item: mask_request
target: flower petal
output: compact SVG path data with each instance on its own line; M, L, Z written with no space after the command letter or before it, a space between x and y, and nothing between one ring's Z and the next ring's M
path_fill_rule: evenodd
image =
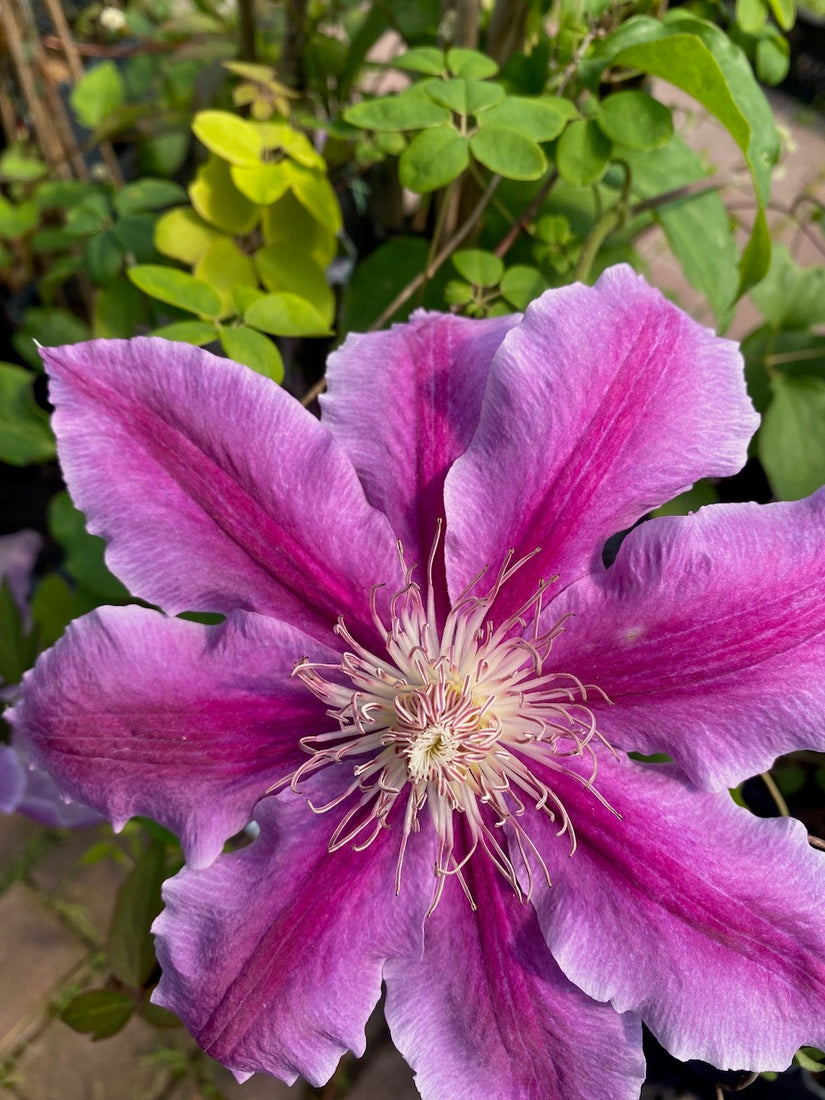
M395 1043L416 1072L415 1082L425 1100L464 1096L481 1096L491 1100L592 1100L596 1096L617 1100L637 1100L644 1077L639 1019L616 1014L611 1008L588 999L564 977L545 946L533 908L522 904L486 858L472 859L465 871L479 908L474 913L456 880L448 882L439 905L426 922L424 959L392 959L385 967L387 990L386 1014Z
M553 884L549 889L537 873L534 901L548 946L568 978L597 1000L610 1000L616 1010L638 1012L664 1046L680 1059L701 1058L722 1069L782 1070L800 1045L825 1043L825 935L821 915L825 907L825 857L809 847L804 826L791 819L759 819L735 804L728 794L696 791L673 766L616 761L605 755L595 785L622 818L618 819L585 788L558 774L552 782L574 824L578 845L571 859L569 844L543 816L526 827L547 865Z
M395 895L394 880L398 845L397 834L384 831L367 850L327 852L334 815L314 814L303 798L290 791L263 801L255 812L262 829L257 841L241 851L221 858L205 871L184 870L164 886L166 908L153 926L163 975L155 999L182 1018L202 1048L242 1079L254 1072L268 1072L291 1083L299 1073L317 1086L328 1080L346 1049L362 1054L365 1047L364 1025L379 997L384 960L397 955L421 956L423 919L432 893L433 850L429 844L410 844L404 866L404 883L400 896Z
M224 841L248 823L254 805L272 783L286 776L306 759L298 741L303 734L322 732L330 725L322 704L290 673L303 656L325 661L336 655L293 628L259 616L239 612L218 627L207 627L137 607L103 608L72 624L54 648L43 654L27 678L23 701L12 711L12 723L31 740L33 754L69 795L104 812L119 827L134 814L149 815L179 833L188 858L195 867L209 863L221 851Z
M11 813L17 809L24 794L26 785L25 771L14 749L9 745L0 745L0 812Z
M443 482L451 463L465 450L476 428L491 361L506 332L521 319L519 314L481 321L434 313L417 312L410 322L380 333L350 335L341 348L330 356L328 364L328 393L321 398L323 420L346 449L360 477L369 502L386 514L412 561L426 561L435 535L437 519L443 516Z
M613 745L646 753L666 752L698 783L713 789L734 786L750 775L768 769L779 754L802 748L825 750L825 602L822 597L825 568L825 489L809 499L789 503L712 505L688 517L660 518L641 525L627 536L611 569L576 582L546 609L549 618L573 614L553 651L559 667L599 686L616 705L608 708L595 697L591 705L602 733Z
M604 540L704 476L733 474L744 464L748 440L759 423L745 391L741 359L735 345L712 334L666 300L624 265L606 271L593 288L577 285L549 291L529 307L521 324L505 337L492 368L477 431L467 451L455 462L444 487L448 524L446 550L450 591L457 594L485 565L496 570L510 546L520 555L542 549L504 588L498 610L503 614L533 595L539 578L559 573L563 586L600 565Z
M340 613L370 638L375 636L367 603L373 584L401 579L394 540L385 518L367 505L351 462L327 429L275 384L248 369L189 345L145 338L41 349L51 376L50 396L57 409L54 422L64 476L77 506L86 513L91 531L108 539L107 561L133 593L173 614L185 610L227 611L240 608L273 614L322 637Z

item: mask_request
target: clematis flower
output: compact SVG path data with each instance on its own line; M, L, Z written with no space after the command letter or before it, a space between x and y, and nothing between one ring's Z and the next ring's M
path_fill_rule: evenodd
M20 812L47 826L63 828L78 827L99 823L102 817L95 811L71 801L59 794L52 779L45 770L31 766L26 736L18 733L10 744L0 744L0 813ZM28 618L28 597L31 574L43 541L34 530L25 529L13 534L0 537L0 582L7 582L25 622ZM15 684L3 684L0 677L0 700L13 700L18 690Z
M702 1058L724 1068L783 1069L801 1043L825 1044L825 865L796 820L759 820L734 803L727 790L793 748L825 749L825 494L795 503L718 505L636 526L606 569L604 541L702 477L734 474L756 425L736 347L696 324L624 266L595 284L550 291L519 316L480 321L423 313L385 333L352 337L332 356L321 422L269 381L193 347L144 338L45 349L63 471L76 502L108 544L108 563L135 594L173 616L185 609L225 613L220 626L203 626L139 607L103 608L77 622L29 676L15 720L68 793L104 811L119 828L132 814L150 815L179 833L189 865L165 886L165 908L155 927L163 975L156 998L183 1018L200 1044L243 1079L256 1071L322 1084L345 1051L364 1052L364 1025L385 983L387 1023L425 1098L479 1094L504 1100L630 1100L643 1083L640 1018L678 1058ZM246 849L222 855L222 845L254 815L261 833ZM667 753L672 764L641 763L628 753Z

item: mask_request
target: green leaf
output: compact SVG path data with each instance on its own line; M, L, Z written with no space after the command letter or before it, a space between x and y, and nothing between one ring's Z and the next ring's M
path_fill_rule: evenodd
M479 126L501 126L517 131L535 142L543 142L556 139L563 130L570 116L556 107L554 101L547 98L531 98L515 96L508 96L503 102L483 112L478 119Z
M768 274L751 292L751 297L764 316L775 329L805 329L825 324L825 267L817 266L801 268L794 263L786 246L775 244Z
M253 167L232 165L230 169L231 178L237 189L251 202L261 206L266 206L278 200L290 187L290 179L285 161L280 163L266 164Z
M634 150L645 151L660 148L669 142L673 134L673 123L670 109L640 89L617 92L601 101L596 117L601 128L609 139Z
M667 24L642 16L630 19L604 41L595 51L604 65L627 65L660 77L681 88L696 99L726 127L745 155L752 174L757 195L763 205L769 197L771 169L779 155L779 141L772 112L754 77L745 55L720 29L683 11L669 13Z
M655 207L652 215L662 227L670 247L689 282L707 298L721 328L729 321L739 281L736 245L730 230L727 210L717 190L708 191ZM645 153L626 152L624 159L630 168L634 195L641 199L649 199L704 178L706 174L702 158L686 145L678 134L663 149Z
M398 94L359 103L343 112L345 121L360 128L374 130L411 130L424 129L449 122L451 116L448 109L435 103L427 94L421 85L414 86Z
M125 96L125 88L123 80L117 67L113 61L106 60L88 70L70 92L70 102L80 122L89 129L94 129L112 111L123 103Z
M448 50L446 56L447 67L454 76L474 80L481 80L495 75L498 71L498 64L491 58L475 50L457 47Z
M91 194L80 203L69 210L66 220L66 230L76 237L86 236L99 231L110 221L111 211L108 199L104 194L97 192Z
M32 231L38 225L38 208L35 202L29 200L21 202L15 205L0 195L0 237L12 240L21 238Z
M221 332L221 342L226 353L229 358L248 367L280 384L284 376L284 365L280 352L271 339L249 327L224 327Z
M560 137L557 148L557 167L562 178L574 185L583 186L595 183L605 174L612 152L612 145L594 119L572 121Z
M57 572L48 573L37 585L30 601L30 612L32 620L36 627L39 646L43 650L53 645L63 633L68 625L79 613L78 602L74 591L63 577Z
M450 280L446 285L444 289L444 295L446 303L450 305L460 306L465 305L472 301L474 296L474 289L470 284L459 280Z
M209 285L187 273L176 269L159 265L137 265L127 270L127 275L133 283L151 297L181 309L211 318L216 318L220 315L222 307L221 300Z
M492 171L509 179L522 180L533 180L541 178L547 170L547 162L541 147L518 131L502 126L490 126L479 129L470 139L470 148L475 159Z
M16 182L28 182L43 178L49 174L49 167L39 159L27 154L20 145L13 145L0 154L0 179Z
M38 283L39 296L45 305L52 305L58 292L83 266L83 259L73 251L68 254L56 257L49 265L47 270L41 277ZM0 261L0 269L4 265ZM9 256L9 263L13 257Z
M221 318L234 314L235 308L232 292L233 286L242 285L257 286L257 280L252 260L241 252L233 240L227 237L220 237L213 241L195 269L194 275L218 294L221 302Z
M154 244L158 251L165 255L191 265L196 264L208 250L210 243L219 236L218 232L189 207L181 207L163 214L156 224L154 234Z
M280 151L284 152L292 159L312 169L326 171L326 161L315 149L307 136L286 123L268 121L256 123L263 147L263 158L266 163Z
M263 211L261 228L264 240L267 244L279 246L283 250L294 253L299 251L312 258L322 267L326 266L336 254L337 242L335 233L321 224L291 191Z
M55 456L55 443L46 413L37 404L33 395L34 376L31 371L8 363L0 363L0 461L19 467L52 460Z
M496 84L492 84L477 80L456 78L444 81L434 81L428 84L427 93L433 101L460 115L467 116L483 112L501 102L505 95L503 88Z
M719 497L715 488L708 480L700 480L689 489L658 508L653 512L653 516L666 516L687 515L708 504L718 503Z
M499 282L504 272L504 265L501 259L490 252L476 249L470 249L455 252L451 259L456 270L472 285L486 288L496 286Z
M124 276L119 276L104 287L99 289L95 297L93 316L93 336L100 338L129 338L136 333L146 314L145 301L140 291Z
M197 321L181 321L157 328L152 335L173 341L190 343L195 346L204 346L218 339L218 331L215 325L207 322Z
M232 178L230 166L217 156L213 156L198 169L194 182L189 186L189 196L196 211L205 221L232 235L245 235L253 230L259 219L260 212L256 204L240 193Z
M22 678L24 673L33 664L37 651L37 639L33 634L29 635L25 629L20 609L12 593L8 578L4 578L0 583L0 684L17 684Z
M112 603L122 603L129 599L129 593L119 580L109 571L104 562L105 543L103 539L88 533L83 513L75 508L66 492L60 492L53 497L49 505L48 524L50 534L62 547L65 555L64 568L77 583L89 589L99 597L99 602Z
M127 1024L135 1009L135 1003L128 994L115 990L101 990L86 991L74 997L61 1011L61 1018L69 1027L78 1032L91 1035L94 1040L102 1039L116 1034Z
M294 162L287 162L286 167L290 180L290 186L296 197L318 222L331 233L336 234L342 229L341 209L334 190L325 173L314 171Z
M771 233L767 222L764 207L758 206L750 237L743 252L739 265L740 281L737 296L741 296L762 279L769 266L772 249Z
M515 265L506 270L501 280L500 287L501 294L511 306L518 310L523 311L531 301L538 297L548 288L548 284L541 272L535 268L524 265Z
M323 336L331 334L326 321L310 302L293 293L272 293L262 297L251 304L245 315L245 322L252 327L275 335L294 336Z
M83 181L71 180L48 180L40 184L35 190L32 197L38 209L42 212L53 210L66 210L79 204L91 195L98 193L101 185Z
M118 891L107 943L107 960L114 976L133 989L140 989L151 975L156 965L153 941L150 931L151 923L162 908L161 886L165 876L165 856L163 844L153 840L140 857Z
M241 285L236 285L231 289L236 310L239 315L243 316L253 302L264 296L264 292L260 290L257 286Z
M192 125L192 129L196 137L214 154L231 164L255 166L260 164L263 145L260 133L254 123L249 122L230 112L218 110L207 110L196 113Z
M157 222L155 213L138 213L126 216L116 222L112 230L113 237L123 249L133 258L133 262L153 262L162 259L154 245L154 235Z
M97 286L103 286L112 281L120 271L123 261L123 256L115 235L110 229L89 238L85 243L83 256L85 268L89 276Z
M770 24L760 37L756 45L756 69L758 78L764 83L774 86L778 85L787 77L790 67L790 42Z
M766 0L736 0L735 7L735 16L737 25L747 34L758 34L765 25L768 14L768 6Z
M801 376L787 376L776 373L771 380L773 399L764 416L758 439L758 453L775 496L784 500L796 500L811 494L825 482L825 379Z
M392 66L407 71L420 73L428 75L441 76L445 71L445 59L442 51L434 47L417 47L392 59Z
M288 252L276 246L266 246L255 253L254 260L261 281L269 292L289 291L310 302L328 325L332 324L335 306L334 294L327 283L324 271L312 258L299 251Z
M458 134L451 126L441 126L418 133L401 156L399 162L399 179L402 185L417 193L427 193L445 186L461 175L469 163L469 153L467 139Z
M183 188L173 181L164 179L153 179L147 177L126 185L116 193L114 200L115 209L122 216L161 209L185 201L186 194Z
M788 31L794 26L796 14L796 7L795 0L768 0L772 12L778 24L784 31Z

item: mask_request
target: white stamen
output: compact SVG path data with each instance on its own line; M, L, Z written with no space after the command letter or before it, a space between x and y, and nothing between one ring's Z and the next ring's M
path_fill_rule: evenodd
M476 907L462 870L479 850L485 852L522 901L530 900L534 887L533 866L537 865L549 884L549 871L525 828L530 809L548 816L569 839L571 856L577 847L574 826L556 792L535 773L531 760L576 780L611 810L594 786L598 764L593 741L604 743L587 702L589 690L609 702L603 692L569 674L547 672L552 642L564 629L564 618L543 632L538 625L547 582L542 581L533 597L496 627L490 619L491 606L502 587L534 554L513 563L513 552L508 553L489 592L481 598L470 594L485 570L458 596L438 635L432 577L440 529L428 565L426 604L399 547L406 586L391 598L389 626L377 611L376 586L370 594L371 615L380 635L386 639L386 657L376 656L358 643L340 620L335 629L347 647L338 667L301 661L293 673L325 704L339 728L301 741L312 757L284 782L297 791L300 781L322 767L337 764L352 767L352 781L341 795L313 811L323 814L355 798L331 835L330 851L352 844L359 851L369 846L390 825L389 817L399 799L405 800L392 824L401 828L395 890L400 892L403 863L411 834L419 830L418 816L426 804L439 842L432 912L441 896L447 875L457 877L472 907ZM566 766L565 759L589 755L592 766L589 778ZM470 841L456 839L454 815L461 814ZM350 689L325 679L328 670L346 675ZM519 881L516 866L524 870L526 891ZM508 825L507 841L499 830Z

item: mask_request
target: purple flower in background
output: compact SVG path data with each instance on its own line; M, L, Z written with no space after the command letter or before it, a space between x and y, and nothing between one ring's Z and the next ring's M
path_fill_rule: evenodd
M0 812L7 813L18 811L46 825L54 827L69 827L90 825L101 821L100 814L86 807L70 801L59 794L52 779L44 770L30 766L27 738L18 732L10 745L0 744ZM28 617L27 605L31 574L43 541L36 532L27 529L14 534L0 537L0 583L6 581L25 621ZM17 692L16 686L0 684L0 698L13 699Z
M332 358L321 423L265 378L187 345L144 339L46 349L61 459L73 498L108 544L108 563L136 595L174 615L185 609L225 612L221 626L203 626L138 607L103 608L76 623L29 677L15 720L68 792L103 810L119 826L133 814L148 814L180 833L189 866L168 883L156 933L163 976L157 998L183 1018L203 1047L242 1078L256 1071L324 1083L345 1050L364 1052L364 1024L386 983L386 1019L426 1098L479 1094L504 1100L630 1100L642 1085L640 1017L675 1055L737 1068L782 1069L802 1042L825 1043L825 865L796 820L759 820L735 804L726 790L793 748L825 749L825 494L785 505L716 505L687 517L653 519L630 532L610 569L602 565L604 541L703 476L729 476L742 466L757 419L746 396L739 354L620 266L587 287L549 291L520 317L475 321L429 313L375 336L352 336ZM261 834L248 848L222 856L222 845L254 815ZM669 754L669 765L640 764L628 752Z

